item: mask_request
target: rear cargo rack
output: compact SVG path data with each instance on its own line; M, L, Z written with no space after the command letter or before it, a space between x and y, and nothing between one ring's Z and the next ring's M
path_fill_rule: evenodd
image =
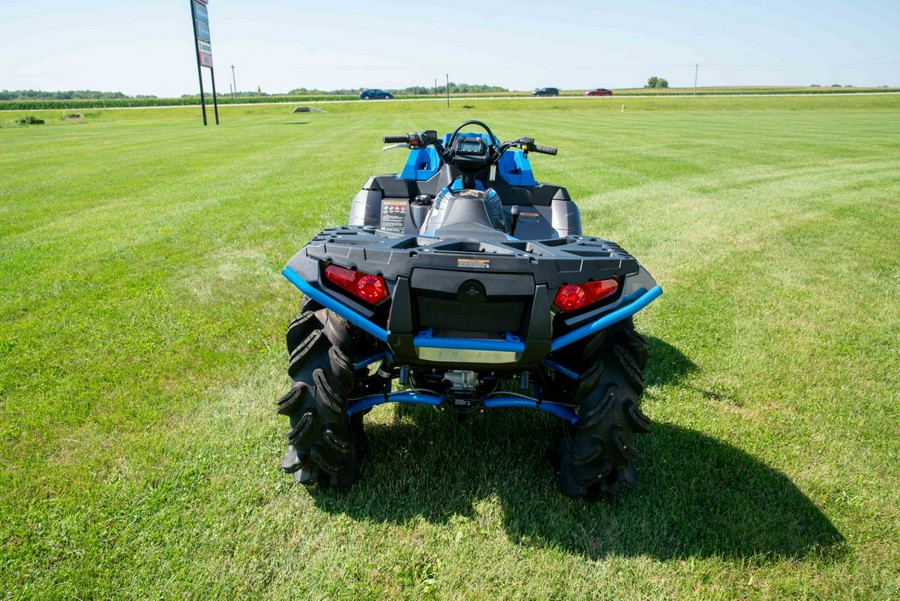
M468 270L475 267L493 272L534 274L535 284L545 284L554 289L578 279L582 281L624 276L637 273L639 266L637 261L616 243L595 237L575 236L543 240L504 240L483 241L401 234L383 231L370 226L339 226L326 229L316 236L290 264L298 271L298 259L305 255L312 260L333 262L341 266L378 274L389 280L408 276L412 268ZM477 265L464 261L465 257L488 261Z

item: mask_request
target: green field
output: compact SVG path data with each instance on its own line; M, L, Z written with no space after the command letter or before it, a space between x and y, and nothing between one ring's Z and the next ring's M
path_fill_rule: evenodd
M673 88L645 88L615 89L615 96L639 96L710 95L717 96L740 95L792 95L803 94L810 95L833 94L900 94L899 88L832 87L732 86L728 87ZM139 107L167 107L199 105L201 100L198 95L172 98L140 97L136 98L74 99L32 99L0 100L0 111L26 111L57 110L80 111L94 109ZM346 101L361 102L357 94L328 94L243 96L235 98L225 94L217 94L217 100L220 105L240 104L299 103ZM451 95L454 100L501 97L530 97L531 91L460 93ZM396 92L395 98L407 100L431 100L431 94L415 95ZM581 97L586 90L562 90L561 95L568 97ZM207 96L207 102L212 103L211 97Z
M291 114L288 106L222 107L222 125L202 128L198 109L89 111L75 123L58 111L37 112L46 125L15 127L16 112L0 116L0 598L546 599L775 598L891 599L900 592L900 96L768 98L662 98L620 99L468 101L329 105L325 114ZM559 157L533 157L537 178L566 185L581 207L585 231L620 242L648 268L667 293L635 319L652 344L643 411L656 421L654 433L639 440L641 484L615 502L583 503L560 497L545 452L555 423L539 411L499 410L463 426L427 407L381 406L366 417L371 452L360 485L348 493L309 491L279 472L287 420L274 414L274 400L288 388L283 333L302 297L279 273L286 261L322 227L346 222L351 198L369 174L398 171L405 156L380 150L380 136L430 128L445 131L468 118L485 119L503 139L532 134L540 144L560 147Z

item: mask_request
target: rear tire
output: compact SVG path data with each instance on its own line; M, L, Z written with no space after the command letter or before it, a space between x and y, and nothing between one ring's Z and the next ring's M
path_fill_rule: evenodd
M643 369L647 360L647 343L634 329L630 318L612 326L566 350L562 359L567 365L578 366L579 379L564 386L568 400L578 403L579 421L575 424L564 423L551 451L557 465L560 489L567 496L592 500L601 496L616 497L626 488L638 483L633 461L639 456L634 446L636 435L650 432L651 422L639 409L639 401L643 388Z
M291 390L277 401L277 412L290 418L290 429L287 434L288 449L282 460L282 469L288 473L293 473L298 481L307 486L317 484L322 487L349 488L358 481L365 445L362 421L362 415L347 416L347 397L354 384L353 365L349 357L352 340L351 325L336 314L313 302L305 303L303 312L288 327L286 339L290 357L288 371L293 381Z

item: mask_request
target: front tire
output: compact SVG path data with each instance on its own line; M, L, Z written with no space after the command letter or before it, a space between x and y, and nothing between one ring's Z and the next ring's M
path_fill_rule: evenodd
M647 358L647 343L634 329L630 318L610 327L566 350L565 361L570 365L579 365L580 377L564 387L570 400L578 404L579 421L572 425L565 422L557 439L553 455L557 463L560 490L567 496L592 500L600 496L617 497L625 487L631 487L638 482L633 462L639 457L634 445L636 436L650 431L651 422L639 409L640 396L643 390L643 371Z
M315 303L308 303L299 317L291 322L285 335L290 356L288 372L293 382L291 390L277 401L277 412L290 418L290 429L287 434L288 448L282 460L282 467L285 472L294 474L296 479L304 485L318 484L323 487L349 488L358 481L365 442L362 425L362 415L347 416L347 397L354 384L353 364L348 356L352 342L350 326L343 318Z

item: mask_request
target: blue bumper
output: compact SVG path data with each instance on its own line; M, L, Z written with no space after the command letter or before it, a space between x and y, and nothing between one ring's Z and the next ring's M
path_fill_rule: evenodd
M554 352L594 334L615 323L630 317L648 305L662 294L662 289L657 285L648 290L642 288L632 293L626 300L626 304L599 318L551 341L548 350ZM292 283L307 296L336 313L380 341L388 343L389 332L338 300L307 282L288 266L281 272ZM491 340L433 337L427 331L413 337L413 346L417 349L423 348L505 352L519 354L525 351L527 343L509 334L506 340Z

